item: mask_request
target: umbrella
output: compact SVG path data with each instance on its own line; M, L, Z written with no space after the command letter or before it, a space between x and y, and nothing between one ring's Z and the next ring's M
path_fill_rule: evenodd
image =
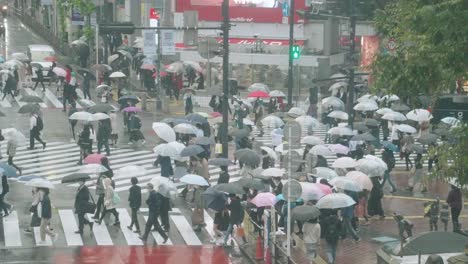
M12 140L17 144L24 144L26 141L26 137L19 131L15 128L5 128L7 129L3 129L2 132L4 136L7 140Z
M236 194L244 194L245 192L243 188L237 183L236 182L232 182L230 183L218 184L214 186L214 189L219 191L222 192Z
M349 116L347 113L339 110L335 110L331 112L327 115L327 116L331 118L334 118L344 120L348 120Z
M243 124L246 125L254 126L255 125L253 121L247 118L244 118L243 120Z
M350 178L352 180L362 189L368 190L372 190L373 186L372 182L369 177L365 174L361 172L357 171L349 171L345 176L346 178Z
M323 99L322 100L322 108L326 108L325 109L331 106L335 110L343 110L345 109L345 105L343 101L337 97L333 96L331 96Z
M86 157L84 160L84 163L89 164L101 164L101 161L105 156L101 154L95 153L87 156Z
M400 103L394 103L393 105L392 103L391 109L394 111L401 112L405 112L410 110L411 108L408 106L404 104Z
M109 78L123 78L128 77L122 72L116 71L118 72L114 72L109 75Z
M134 112L134 113L138 112L142 112L142 109L134 106L130 106L125 108L121 111L126 112Z
M222 117L222 114L218 112L213 112L209 114L209 117L212 118Z
M383 176L387 168L382 164L375 160L369 159L364 158L357 161L357 163L356 170L361 172L369 176L370 177L376 177Z
M71 42L71 45L75 45L77 46L82 45L86 45L87 47L87 44L84 39L80 39L82 38L75 40Z
M184 123L186 124L190 124L191 122L183 118L164 118L164 119L160 121L163 123L170 124L172 123L173 125L184 124Z
M194 61L185 61L183 62L184 66L192 68L198 72L201 73L203 70L199 63Z
M314 145L320 145L324 144L323 140L321 138L314 136L306 136L301 139L300 143L310 145L316 146Z
M352 141L365 141L370 142L378 140L373 135L368 132L365 133L359 134L352 137L351 140Z
M66 176L62 178L61 183L74 183L76 182L90 180L91 178L89 174L90 173L71 173L73 174L66 175Z
M320 124L318 120L310 116L306 115L303 115L298 117L294 120L297 122L303 127L309 128L310 127L314 128L315 127L319 127Z
M276 90L274 90L269 93L270 97L281 97L285 98L286 96L282 91Z
M111 111L115 109L109 104L98 104L93 106L88 109L88 112L93 113L106 113Z
M87 165L83 165L78 172L82 173L95 174L103 173L107 171L108 171L108 169L100 164L85 164Z
M350 151L348 147L345 146L340 144L332 144L328 146L334 153L339 154L347 155L349 152Z
M208 165L217 166L229 166L233 164L234 163L230 160L226 158L213 158L208 160Z
M338 209L348 207L355 204L356 202L349 196L343 193L334 193L323 196L317 203L316 206L321 209Z
M41 176L33 175L28 175L26 176L20 176L18 179L18 181L26 182L34 179L45 179Z
M358 192L362 191L362 188L355 182L352 179L344 177L337 177L329 181L329 183L337 188L344 190L356 192Z
M175 141L174 141L172 142L167 143L169 146L173 148L177 151L177 155L174 157L172 157L176 160L181 161L187 161L188 159L188 157L181 157L180 155L181 151L187 147L183 144L179 142Z
M288 112L288 115L292 117L296 118L300 116L302 116L306 114L304 110L300 108L296 107L292 107Z
M240 139L241 138L247 137L250 135L250 131L247 128L239 129L236 128L231 131L228 133L232 136Z
M320 215L320 209L315 206L306 205L302 206L298 206L294 208L293 209L291 213L292 213L292 218L298 221L304 222L313 219L317 219Z
M24 185L29 186L35 187L42 188L54 189L55 187L51 181L41 178L36 178L29 181Z
M337 94L339 90L343 88L346 89L348 85L348 83L344 82L337 82L335 83L334 83L330 86L328 90L332 92L335 96Z
M313 146L308 152L315 155L328 156L334 155L334 152L330 149L328 145L315 145L317 146Z
M267 93L269 92L269 87L266 85L262 83L254 83L248 87L248 91L250 92L261 91Z
M96 80L96 79L95 75L88 70L89 69L82 68L77 70L78 74L82 75L82 76L86 75L86 77L90 78L92 80Z
M287 201L289 199L288 194L289 183L290 184L292 185L290 187L291 191L291 195L293 195L295 197L300 197L302 194L302 188L301 183L295 180L290 180L285 183L283 187L282 194L286 197ZM292 198L294 197L289 197Z
M185 115L185 120L186 119L194 123L204 124L208 123L207 118L204 117L199 114L193 113L194 114L190 114L186 116Z
M112 71L112 67L106 64L96 64L92 66L91 69L97 71L103 72Z
M335 170L325 167L316 167L312 169L311 174L316 177L319 178L323 178L329 180L330 180L339 176L338 175Z
M126 50L124 50L125 48L125 46L122 46L118 48L116 52L127 58L127 59L132 60L133 57L131 53ZM129 47L127 48L132 48L130 47Z
M397 95L393 94L391 95L386 95L382 97L381 97L380 101L387 100L385 101L390 102L399 101L400 99Z
M370 101L375 103L375 102L378 98L377 96L369 94L366 94L362 96L357 99L357 101L361 103L362 102L368 102Z
M352 136L356 134L348 127L334 127L329 130L328 131L327 133L332 135L345 136Z
M4 162L0 162L0 174L6 175L9 178L14 178L18 177L18 175L16 169L13 167Z
M269 168L267 169L266 169L261 172L261 176L266 177L283 177L284 173L285 175L285 171L284 169L276 168Z
M196 114L200 115L205 118L211 118L211 115L205 112L196 112ZM218 113L219 114L218 112L214 112L214 113ZM220 116L222 116L221 113Z
M159 193L165 197L170 198L175 194L177 193L177 188L175 184L169 178L165 177L157 176L159 177L154 177L150 182L156 187Z
M21 61L14 59L10 60L9 60L4 63L3 64L4 68L17 68L15 69L23 67L24 65Z
M98 85L96 88L96 92L101 93L104 91L102 90L110 90L111 88L110 86L105 84L100 84L102 85Z
M400 132L408 133L412 134L417 132L417 129L409 125L405 124L401 124L396 126L397 130L402 131Z
M126 96L121 96L118 101L120 103L118 104L123 104L128 101L131 101L132 104L136 104L136 103L140 102L140 98L135 95L124 95Z
M261 122L265 127L276 127L274 128L281 127L283 124L284 126L284 121L280 118L276 116L272 115L271 115L262 119Z
M409 150L410 151L415 152L417 154L423 154L425 151L424 147L420 145L413 144Z
M66 77L67 73L68 72L64 69L59 67L54 67L52 70L56 75L62 77Z
M414 109L407 113L406 116L409 120L420 122L428 121L434 117L432 115L428 110L424 109Z
M434 134L430 133L427 133L422 135L418 138L418 142L419 142L424 145L429 145L433 143L436 143L439 136L439 135Z
M88 122L94 121L93 114L92 114L88 112L79 111L72 114L69 118L69 120L76 120Z
M394 111L392 109L388 108L381 108L377 110L376 113L380 115L384 115L388 113L393 113Z
M167 72L178 73L183 73L184 71L184 66L182 62L175 62L165 67Z
M349 77L341 73L336 73L332 75L331 74L330 79L332 79L334 81L342 81L348 79Z
M197 133L197 128L190 124L182 123L174 126L173 128L176 133L187 134L192 134L196 135Z
M441 119L441 123L442 122L451 126L453 126L457 125L460 121L460 120L454 117L445 117Z
M353 125L353 129L361 132L366 132L370 129L367 126L362 123L354 123Z
M398 146L397 146L391 142L387 141L383 141L381 144L383 145L383 147L388 149L394 152L397 152L398 150Z
M111 65L116 61L118 60L120 56L118 55L120 54L114 54L110 56L109 56L107 60L107 62Z
M15 52L17 53L13 53L9 56L9 60L10 59L18 60L22 62L26 62L30 61L30 59L25 53L19 52Z
M13 77L14 75L12 71L6 69L2 69L1 71L0 69L0 74L5 75L9 75Z
M94 113L96 114L92 114L92 117L94 121L99 121L103 120L110 119L110 116L104 113Z
M212 144L216 144L215 143L214 139L206 137L198 137L194 140L194 144L199 145L207 146Z
M261 180L248 178L243 178L236 182L239 184L244 188L254 189L256 190L260 190L260 191L265 189L265 185L263 184Z
M402 114L398 112L391 112L384 114L382 117L382 119L393 121L404 121L408 119Z
M250 93L249 93L247 97L250 98L268 98L270 97L268 93L263 91L254 91Z
M374 119L367 119L365 122L365 124L366 126L377 127L380 125L380 122Z
M277 202L276 197L275 195L269 192L265 192L263 193L259 193L249 202L255 205L257 207L267 207L272 206Z
M205 208L211 209L215 211L220 212L224 210L226 206L227 198L225 194L224 193L213 188L209 188L204 192L203 193L203 197L205 205Z
M152 128L155 132L158 137L167 142L172 142L176 140L176 136L174 131L170 126L165 123L159 122L155 122L152 124Z
M274 160L278 160L277 154L276 153L272 148L264 146L261 146L260 149L266 152L268 156L269 156Z
M173 158L177 157L179 154L179 153L175 147L166 143L162 144L160 144L156 146L153 150L153 152L157 155L161 156L165 156Z
M344 169L349 168L353 168L357 166L357 164L355 160L349 157L342 157L337 159L336 159L333 163L331 167L336 168L342 168Z
M205 186L209 186L209 184L206 179L201 176L193 174L188 174L180 178L180 182L181 182L192 185Z
M239 161L240 162L241 162L248 166L255 167L259 165L261 161L261 159L259 155L255 152L253 150L247 149L240 149L242 150L238 150L235 154Z
M18 113L22 114L31 113L35 113L39 112L40 108L41 107L37 104L27 104L22 106L21 106L18 111Z
M378 105L376 103L372 103L368 101L366 102L362 102L357 104L352 108L356 111L361 111L365 112L370 111L374 111L378 109Z
M136 165L128 165L120 168L116 171L116 175L118 175L118 177L124 177L141 175L145 175L147 174L147 170L144 167Z
M204 148L199 145L190 145L183 149L181 153L180 154L181 157L187 157L194 156L201 153L205 151Z
M300 182L302 190L301 198L305 201L311 201L309 200L317 201L324 196L332 193L332 189L327 185L322 184L318 183L304 182Z

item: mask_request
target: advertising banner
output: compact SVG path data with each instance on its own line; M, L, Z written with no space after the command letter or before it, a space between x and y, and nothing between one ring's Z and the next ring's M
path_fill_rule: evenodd
M174 30L161 30L161 47L162 55L175 55L176 51L175 42L174 40L175 32Z
M144 55L148 56L148 57L152 56L156 54L156 48L157 48L155 40L156 35L155 30L147 29L149 30L142 30L143 44L143 51Z
M85 25L84 18L81 14L80 12L77 8L73 8L71 11L71 21L72 25L81 25L81 26Z

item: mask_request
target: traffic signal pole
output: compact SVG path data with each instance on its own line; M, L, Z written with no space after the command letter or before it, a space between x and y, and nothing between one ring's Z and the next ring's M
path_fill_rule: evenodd
M294 20L295 0L291 0L290 2L289 27L289 51L288 72L288 108L292 107L293 82L293 57L294 35Z
M222 156L228 159L228 126L229 118L228 114L229 106L228 102L229 90L229 31L230 27L229 18L229 0L223 0L222 7L223 22L222 26L223 34L223 87L223 101L222 108L223 122L221 128Z

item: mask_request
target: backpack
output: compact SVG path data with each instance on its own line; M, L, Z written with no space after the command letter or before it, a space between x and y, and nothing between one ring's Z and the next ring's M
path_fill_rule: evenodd
M37 120L36 123L36 128L39 130L37 131L42 131L44 127L43 121L41 117L37 116L36 119Z
M133 119L134 117L134 123L135 121L134 125L134 129L140 129L142 125L141 122L141 121L138 117L134 116Z
M339 226L340 223L338 218L336 217L338 216L329 216L326 220L326 221L328 224L327 229L326 227L325 239L330 242L334 242L338 241L341 234L341 232Z

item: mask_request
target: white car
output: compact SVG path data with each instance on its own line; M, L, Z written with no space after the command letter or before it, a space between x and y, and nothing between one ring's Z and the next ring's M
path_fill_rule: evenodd
M55 51L52 47L48 45L44 45L34 44L35 45L30 45L29 44L27 53L32 63L40 64L42 66L42 70L44 78L47 78L47 74L49 70L52 65L52 61L55 60L56 55ZM37 76L34 69L33 72L33 78L34 80Z

